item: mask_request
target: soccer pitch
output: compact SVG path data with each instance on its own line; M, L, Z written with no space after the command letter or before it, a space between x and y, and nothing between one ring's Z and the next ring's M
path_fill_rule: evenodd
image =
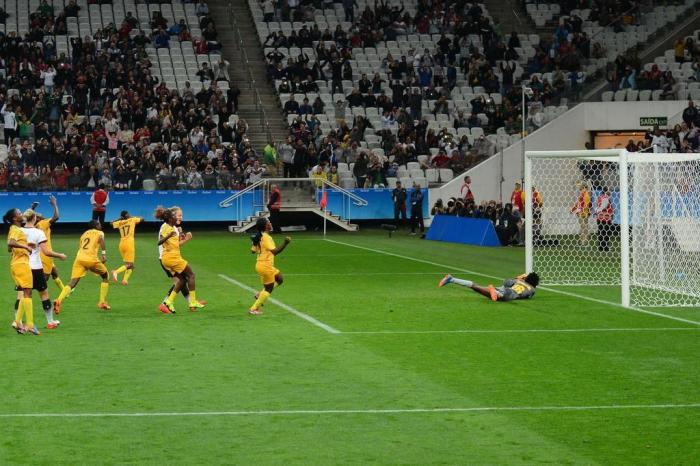
M653 314L618 307L618 291L580 288L539 289L533 300L497 304L459 286L436 287L439 280L447 272L485 284L523 272L523 249L494 249L425 241L399 233L388 239L385 232L298 234L276 261L286 280L265 305L263 316L250 317L246 312L254 300L249 289L260 289L248 236L194 231L194 239L182 249L197 275L197 298L209 301L201 312L189 313L181 296L176 299L177 315L163 315L156 310L170 283L158 265L154 231L137 231L136 269L127 287L112 283L108 298L112 311L97 310L98 279L88 275L62 307L60 328L49 332L35 292L34 310L41 337L18 336L7 325L0 336L3 359L0 464L40 463L45 464L141 463L170 464L697 464L700 441L700 309L652 309ZM54 250L69 254L69 260L57 265L67 283L79 235L54 234ZM6 288L0 302L9 325L14 301L6 256L2 258ZM107 232L109 269L120 265L115 231ZM48 283L52 298L57 295L56 286Z

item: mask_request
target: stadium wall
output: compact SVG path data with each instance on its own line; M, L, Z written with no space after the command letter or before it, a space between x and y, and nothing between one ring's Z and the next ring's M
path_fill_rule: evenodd
M591 140L590 131L600 131L646 130L651 128L640 126L640 117L667 117L670 127L680 122L683 109L687 106L687 101L649 101L647 102L591 102L578 105L525 138L525 150L552 150L583 149L586 142ZM430 205L440 198L445 201L451 197L458 197L465 174L471 176L473 192L478 203L483 200L499 200L508 201L515 182L522 178L522 140L469 170L443 186L430 190Z
M170 206L177 205L183 209L186 221L228 222L242 220L255 213L254 204L264 205L261 191L245 193L239 205L235 200L229 208L218 207L220 202L237 191L217 190L215 191L118 191L110 192L110 200L107 210L107 219L112 220L118 218L120 210L128 210L132 216L141 216L148 220L152 219L155 208L160 205ZM12 208L26 209L35 201L41 202L37 210L45 215L52 214L48 199L51 194L56 196L59 204L61 219L61 223L83 223L91 219L92 207L90 202L91 192L0 192L0 212L5 212ZM393 204L391 198L391 189L354 189L354 193L368 201L368 205L364 207L350 206L350 220L376 220L393 219ZM342 196L339 192L329 191L328 200L328 210L347 218ZM428 190L423 188L424 197L423 210L425 218L429 215Z
M464 175L470 175L472 180L472 191L478 203L483 200L499 200L508 201L515 182L522 179L522 140L469 170L465 173L439 188L432 189L430 193L430 200L431 206L439 197L445 201L451 197L459 197ZM581 149L588 140L588 134L584 128L585 114L584 104L571 109L562 115L526 137L524 141L526 150Z

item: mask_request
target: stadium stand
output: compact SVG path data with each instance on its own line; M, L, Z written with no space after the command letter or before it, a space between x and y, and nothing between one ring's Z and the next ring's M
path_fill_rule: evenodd
M564 60L562 55L572 55L577 49L587 61L581 65L583 71L590 76L598 72L606 71L610 81L620 81L625 75L625 70L619 70L616 61L621 57L634 54L635 50L670 24L674 23L685 14L695 8L696 4L695 0L686 0L682 3L670 6L664 2L652 2L648 5L640 2L613 2L595 1L590 3L589 8L571 8L577 4L571 2L553 3L526 3L526 9L530 18L540 28L548 27L552 32L551 50L542 50L541 45L537 51L558 57L563 68L568 69L567 64L571 60ZM625 97L619 94L616 100ZM606 99L615 97L606 95Z
M90 4L85 0L47 1L5 0L0 49L0 95L5 137L0 149L0 189L19 190L70 190L89 189L100 183L116 189L230 188L243 185L258 155L245 138L247 124L235 115L239 90L229 81L228 62L221 57L216 26L206 3L164 2L157 4L120 0Z
M269 76L273 80L288 120L297 158L310 158L305 168L336 158L348 164L349 172L341 172L341 181L347 186L392 186L397 179L442 182L519 139L522 124L520 78L528 68L533 96L528 98L527 127L538 127L567 110L566 101L573 96L585 76L581 72L567 73L557 68L552 75L553 86L536 72L534 44L539 44L539 36L513 34L506 43L500 40L489 15L482 4L466 4L464 11L455 11L456 4L449 7L449 22L442 21L442 12L423 2L412 4L359 2L357 14L340 4L329 4L321 10L307 6L278 12L266 4L248 0L269 65ZM367 152L369 167L384 167L373 177L364 167L365 161L355 164L360 152ZM409 171L408 162L417 163L417 168Z

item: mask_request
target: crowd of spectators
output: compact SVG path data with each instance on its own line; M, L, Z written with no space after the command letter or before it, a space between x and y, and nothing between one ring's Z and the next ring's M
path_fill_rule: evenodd
M149 28L155 32L149 37L140 29L138 20L129 12L121 25L109 24L92 36L70 37L71 54L56 52L54 34L65 34L66 17L80 14L78 4L70 0L63 10L55 12L44 0L31 18L31 31L23 37L14 32L0 35L0 102L7 156L0 164L0 190L84 190L103 184L112 189L204 189L240 187L260 173L260 159L246 137L247 123L235 116L239 91L233 82L225 92L216 85L229 76L204 65L198 74L203 85L197 92L188 82L183 90L170 88L152 73L147 47L160 46L158 37L165 32L170 40L192 40L183 21L169 25L162 15L154 14ZM205 44L210 48L218 45L214 21L205 3L199 0L196 9Z
M608 64L606 78L612 91L628 89L633 90L661 90L661 100L678 100L679 81L674 75L673 71L667 66L661 66L656 62L645 67L634 50L632 50L618 56L613 63ZM700 37L689 37L684 40L680 38L676 41L673 48L675 63L681 64L689 63L693 72L687 81L694 82L700 82Z
M345 99L332 103L337 125L325 135L315 114L328 112L327 103L319 99L298 101L292 96L288 102L283 102L285 115L298 114L289 127L297 163L307 170L321 160L328 167L335 162L354 163L363 152L370 167L380 165L383 179L388 177L393 163L420 162L423 168L451 168L458 173L495 152L494 143L483 136L472 141L464 134L457 134L460 128L481 128L485 134L496 133L501 127L504 135L519 133L521 128L521 88L514 77L520 42L516 32L506 35L487 17L479 4L460 1L432 2L420 0L413 16L402 7L378 1L356 13L353 1L343 2L347 20L353 23L348 31L339 26L333 31L304 26L288 35L273 30L263 43L275 49L267 54L269 78L279 81L279 94L318 92L317 80L328 81L330 93L344 93ZM580 87L580 62L549 53L552 47L561 47L569 32L562 31L550 41L543 41L525 73L534 75L529 84L533 91L526 104L539 103L540 107L557 104L563 96ZM409 34L442 34L434 49L414 50L403 56L385 55L379 70L371 76L363 74L350 90L343 87L343 80L353 80L353 49L373 46ZM454 108L448 102L452 97L458 74L463 75L469 86L483 88L483 94L476 96L463 108ZM304 20L300 10L313 8L312 3L275 8L263 2L266 20ZM355 116L352 121L346 120L346 110L354 108L375 109L381 117L379 126L362 116ZM285 57L278 47L310 47L316 44L314 61L303 51L298 57ZM367 134L381 137L381 151L359 150L353 145L367 139ZM427 100L431 114L443 121L445 115L450 122L436 129L430 126L423 113L423 105ZM573 44L566 46L585 58L589 51L575 31ZM364 169L356 176L358 187L363 185ZM500 103L488 97L488 93L501 93ZM537 74L551 72L551 81ZM473 35L480 36L480 45L472 42ZM417 157L429 154L427 161Z
M680 153L695 153L700 152L700 113L691 99L682 114L682 122L671 127L665 130L660 129L658 126L645 133L644 139L636 141L630 138L625 148L628 152Z

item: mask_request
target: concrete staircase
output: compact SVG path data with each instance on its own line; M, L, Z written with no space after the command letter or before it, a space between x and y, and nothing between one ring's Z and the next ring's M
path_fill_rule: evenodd
M260 152L269 141L270 136L275 142L282 141L288 134L288 127L281 114L281 109L278 99L266 77L266 64L251 15L246 0L232 0L232 8L233 18L231 18L227 0L209 0L210 12L215 19L220 41L223 45L223 55L231 64L229 70L231 79L240 89L238 116L249 124L248 137L256 151ZM240 35L240 41L235 29L237 25Z
M532 34L537 32L532 22L528 20L527 12L522 8L519 0L484 0L484 4L486 9L494 20L498 21L500 30L506 41L512 31L522 34Z

